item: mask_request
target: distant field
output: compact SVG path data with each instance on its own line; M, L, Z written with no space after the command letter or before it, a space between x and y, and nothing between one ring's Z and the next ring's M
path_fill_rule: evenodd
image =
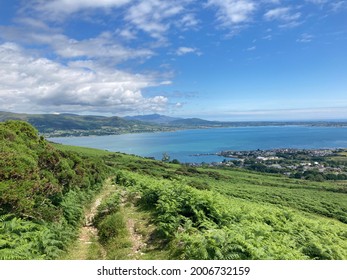
M347 224L347 189L346 185L342 185L337 186L333 184L321 183L322 184L299 180L293 180L281 177L275 177L268 175L258 174L251 176L246 173L238 172L231 172L234 177L226 182L211 182L211 184L219 192L230 197L240 198L245 199L259 203L263 203L277 205L281 207L285 206L305 212L313 213L330 218L334 218Z
M65 145L55 143L51 144L58 149L64 151L68 151L77 152L78 154L82 154L86 156L97 157L104 156L112 154L112 153L108 151L91 148L75 146Z
M347 150L344 151L339 153L339 156L330 157L331 160L338 161L347 161Z

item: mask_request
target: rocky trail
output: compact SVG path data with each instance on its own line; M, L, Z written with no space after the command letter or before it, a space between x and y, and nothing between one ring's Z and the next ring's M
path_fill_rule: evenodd
M90 259L89 252L91 246L95 245L99 250L99 254L100 259L105 259L106 253L104 249L99 245L98 238L98 231L93 225L93 220L97 212L98 207L105 198L115 191L115 185L112 184L111 179L107 179L104 184L105 184L102 190L92 202L89 209L85 213L85 221L83 226L81 227L78 238L75 243L72 250L68 254L68 259L79 260L85 260Z
M107 179L102 190L95 198L85 212L84 224L80 229L78 238L68 251L64 259L77 260L89 260L96 259L100 260L110 258L114 252L109 255L107 249L98 242L98 229L94 227L93 220L97 213L98 206L108 197L113 193L118 191L121 195L120 212L124 216L126 231L126 239L129 244L123 252L116 258L137 260L142 259L146 259L147 255L153 248L150 240L154 230L153 224L149 223L149 215L137 209L133 202L129 201L125 190L118 187L112 183L112 179Z
M122 191L121 198L122 196L121 203L121 208L123 213L126 220L126 226L128 234L128 238L132 245L129 249L128 255L129 259L141 259L141 256L144 255L143 251L146 247L145 236L139 232L139 228L141 225L141 217L139 217L138 212L132 203L129 202L125 191Z

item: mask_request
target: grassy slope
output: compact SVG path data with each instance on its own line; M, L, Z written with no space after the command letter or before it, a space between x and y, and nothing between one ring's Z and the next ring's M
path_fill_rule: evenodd
M285 207L252 201L250 198L244 199L226 197L214 191L198 190L185 186L180 182L175 182L165 179L160 180L133 173L126 173L125 176L135 181L135 187L130 184L129 191L141 194L140 205L146 208L152 209L159 232L166 239L171 250L171 258L186 259L346 259L347 246L346 241L346 224L322 216Z
M153 220L166 245L165 249L170 251L170 258L207 259L219 258L250 259L347 259L347 203L346 184L329 182L322 183L291 179L282 176L270 175L234 169L225 170L205 168L195 168L149 160L127 155L89 149L69 147L63 147L67 149L78 150L78 152L100 157L117 172L122 171L125 186L130 194L142 196L137 206L153 213ZM213 215L209 211L216 211Z
M180 165L164 164L160 162L137 158L125 155L113 155L118 159L112 163L119 169L125 169L137 172L144 175L150 175L159 178L170 178L182 181L189 185L205 185L217 192L226 196L244 199L257 203L264 203L285 206L306 212L314 213L328 217L332 217L347 224L347 183L317 182L293 179L282 176L261 173L257 173L244 170L232 169L225 170L204 168L184 168ZM111 154L108 158L112 158Z
M76 234L76 230L80 224L84 206L98 191L102 182L107 174L107 168L100 159L83 156L68 151L64 152L56 149L41 137L34 128L25 122L13 121L0 123L0 255L0 259L56 259Z

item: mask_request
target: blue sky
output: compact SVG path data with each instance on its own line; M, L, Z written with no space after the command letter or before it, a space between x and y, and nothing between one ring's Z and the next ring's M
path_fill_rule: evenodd
M31 113L69 113L123 116L154 113L219 120L264 120L347 119L347 1L337 0L306 0L298 1L276 0L174 0L170 1L158 0L2 0L0 4L0 110Z

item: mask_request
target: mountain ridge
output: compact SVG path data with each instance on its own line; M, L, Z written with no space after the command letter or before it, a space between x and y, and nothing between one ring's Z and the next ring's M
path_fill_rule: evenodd
M0 121L15 120L20 120L28 122L32 125L42 134L49 137L54 136L76 136L99 135L105 135L120 134L132 132L149 132L162 130L159 126L154 124L141 122L136 120L129 120L116 116L109 117L89 115L65 114L22 114L7 112L0 112Z
M124 119L131 120L136 120L145 122L149 122L159 124L167 124L173 121L180 120L183 118L174 117L158 114L150 114L148 115L141 115L129 116L125 116Z
M337 126L347 126L347 121L242 121L212 121L199 118L185 118L173 117L157 114L130 116L125 117L113 116L82 115L74 114L36 114L16 113L0 111L0 122L11 120L20 120L28 122L32 125L43 135L47 137L85 136L96 135L115 135L128 133L161 132L188 129L198 129L213 128L234 127L257 126L276 126L295 125L336 127Z

